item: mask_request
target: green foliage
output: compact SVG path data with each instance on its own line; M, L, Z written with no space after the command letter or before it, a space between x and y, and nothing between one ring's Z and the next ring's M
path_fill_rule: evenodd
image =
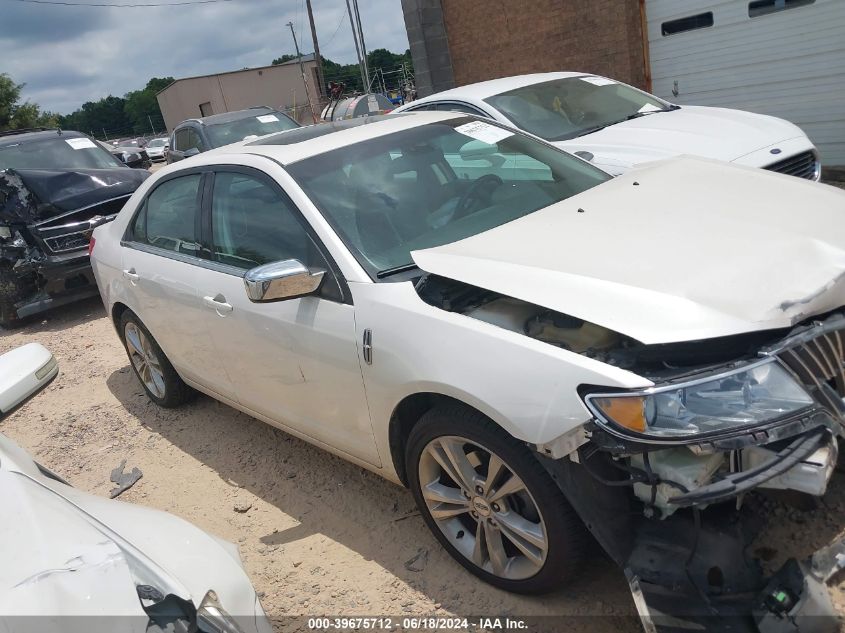
M143 135L163 131L163 119L155 94L175 81L172 77L159 78L155 77L149 80L143 89L131 91L121 98L110 95L95 102L85 102L82 107L71 114L59 117L61 127L90 133L102 138L104 134L110 138L121 136Z
M42 112L37 104L27 101L20 103L20 94L25 84L16 84L7 74L3 73L0 76L0 130L32 128L37 127L56 127L58 118L56 114L49 112Z
M363 92L363 84L359 65L355 63L342 65L327 58L323 57L322 62L323 73L326 84L330 82L343 82L346 86L346 92ZM409 72L413 77L413 68L409 49L402 54L397 54L383 48L368 51L367 57L369 69L372 77L376 70L380 69L386 73L399 69L404 63ZM296 59L295 55L285 54L273 60L273 65ZM388 88L398 87L398 75L388 77Z
M281 57L277 58L272 61L272 65L276 65L280 64L297 59L296 55L288 54L283 54Z

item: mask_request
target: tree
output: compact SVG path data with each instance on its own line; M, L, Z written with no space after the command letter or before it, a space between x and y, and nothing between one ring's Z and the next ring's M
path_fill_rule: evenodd
M272 61L272 65L278 65L290 61L297 59L297 55L287 54L283 54L281 57L277 58Z
M15 107L20 97L20 93L24 84L16 84L7 73L0 73L0 130L7 129L11 122Z
M0 76L0 130L12 129L10 130L40 127L55 127L58 123L58 116L50 112L42 112L38 104L29 101L19 102L21 92L25 84L16 84L7 74L3 73Z

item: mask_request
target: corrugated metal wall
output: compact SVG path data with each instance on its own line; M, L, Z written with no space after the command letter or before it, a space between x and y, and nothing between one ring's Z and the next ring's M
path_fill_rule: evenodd
M730 107L782 117L801 126L819 148L825 165L845 165L845 0L816 0L810 4L749 18L749 0L646 0L646 9L653 93L676 103ZM666 36L662 35L663 24L669 21L712 11L714 25Z

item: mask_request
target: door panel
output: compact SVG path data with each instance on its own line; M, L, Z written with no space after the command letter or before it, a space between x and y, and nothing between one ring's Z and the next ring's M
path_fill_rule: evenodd
M150 331L170 361L181 375L229 398L234 398L234 390L213 344L204 328L205 311L197 291L197 272L203 261L199 257L199 214L203 174L193 173L164 181L149 194L132 224L127 240L130 247L122 249L123 274L131 308Z
M374 465L380 464L372 432L358 355L354 307L336 300L337 281L292 204L275 186L255 173L218 172L215 176L210 214L212 256L217 262L197 272L197 289L205 311L204 321L220 358L225 360L240 405ZM283 259L296 259L313 269L327 270L320 295L283 301L254 303L247 297L243 277L248 268Z

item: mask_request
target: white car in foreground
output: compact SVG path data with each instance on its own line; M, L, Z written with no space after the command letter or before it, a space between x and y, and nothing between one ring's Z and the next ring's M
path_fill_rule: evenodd
M751 611L751 598L765 585L738 535L738 503L756 488L782 488L823 496L836 458L845 394L845 192L786 176L702 159L683 158L645 167L616 178L529 135L454 112L355 119L294 130L220 148L163 170L145 182L113 222L94 230L91 260L105 305L148 396L163 407L182 404L194 388L411 488L422 515L440 542L461 564L487 582L511 591L537 593L576 579L589 531L629 573L639 592L672 590L673 605L687 608L712 588L714 609L723 601Z
M800 128L782 119L733 109L673 104L623 83L604 77L576 72L557 72L515 76L466 85L422 98L397 108L394 113L428 110L453 110L489 118L526 131L589 160L609 173L618 175L638 164L686 154L712 158L819 181L821 168L816 148Z
M0 537L0 631L12 633L51 631L90 633L159 633L163 631L199 631L203 633L268 633L272 630L240 561L237 547L214 537L168 513L94 496L75 489L35 461L10 439L0 433L0 501L2 505ZM41 344L29 344L0 355L0 403L19 403L45 386L59 371L55 360Z

